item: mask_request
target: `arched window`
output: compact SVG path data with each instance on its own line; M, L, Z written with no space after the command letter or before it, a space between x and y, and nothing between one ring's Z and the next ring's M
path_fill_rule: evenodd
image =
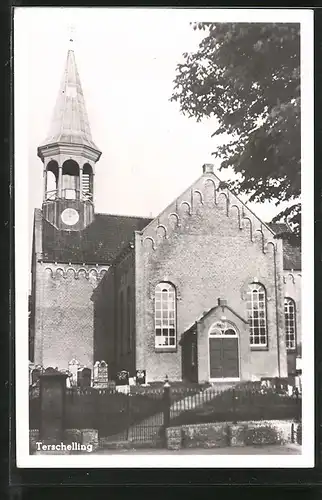
M261 284L253 283L248 286L247 297L247 314L250 327L250 346L267 346L267 324L266 301L266 292L264 287Z
M63 198L68 199L77 199L79 196L79 167L77 163L73 160L68 160L64 162L62 170L62 190L63 190L62 194Z
M56 199L57 195L58 181L58 163L52 160L48 163L47 167L46 178L45 199L47 200L51 200Z
M230 323L226 321L218 321L212 325L209 331L209 335L212 336L234 336L234 338L237 334L235 327Z
M49 200L56 199L57 193L57 182L56 178L54 174L51 170L48 170L47 173L46 195L46 200Z
M155 348L167 347L176 348L176 294L174 286L169 283L160 283L156 286L155 293Z
M296 316L295 303L293 299L289 298L285 298L284 301L285 326L286 340L286 348L289 350L294 350L296 347Z
M83 198L85 199L92 200L93 196L93 174L92 167L87 163L83 166L82 185L82 190Z

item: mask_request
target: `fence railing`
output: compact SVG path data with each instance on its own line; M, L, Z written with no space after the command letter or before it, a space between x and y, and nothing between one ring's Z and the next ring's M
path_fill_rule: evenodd
M186 394L184 398L177 397L177 401L171 396L173 402L171 406L171 425L178 425L204 423L219 422L236 422L255 420L293 419L297 421L301 420L301 398L298 391L291 395L285 393L272 390L261 391L248 388L238 387L233 387L223 390L218 390L211 388L193 395Z
M89 191L84 189L81 194L80 190L72 188L64 188L60 191L61 193L61 197L65 199L78 200L81 198L85 200L93 201L93 194ZM56 189L52 190L46 191L45 195L46 201L50 201L55 200L59 197L59 189Z
M162 386L156 387L130 386L128 392L112 387L103 389L74 387L65 389L65 414L64 428L69 429L97 429L100 438L112 441L121 441L126 440L142 442L152 441L164 443L166 427L203 423L222 422L230 422L234 423L257 420L292 420L297 422L301 420L301 396L295 391L292 395L282 390L262 388L252 385L217 388L197 385L190 387L171 385L167 382ZM34 388L30 393L30 427L36 428L39 405L39 395ZM300 436L293 436L298 443Z
M220 390L212 388L181 388L166 386L157 389L137 386L130 387L130 393L120 392L116 389L67 389L66 410L67 426L81 428L96 427L101 436L117 436L121 439L128 439L130 435L140 435L144 441L144 436L150 436L152 430L159 431L162 435L162 429L172 425L178 425L229 421L234 423L251 420L288 419L301 420L301 398L297 393L292 396L274 391L259 392L254 390L233 387L225 390Z

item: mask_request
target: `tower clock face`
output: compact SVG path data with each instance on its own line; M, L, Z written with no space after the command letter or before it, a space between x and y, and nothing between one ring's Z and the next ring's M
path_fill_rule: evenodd
M75 209L71 208L67 208L62 212L61 217L61 219L64 224L71 226L75 225L79 220L79 215L77 211Z

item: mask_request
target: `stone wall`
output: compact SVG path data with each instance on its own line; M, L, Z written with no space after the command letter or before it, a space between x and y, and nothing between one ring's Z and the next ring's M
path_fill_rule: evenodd
M292 422L296 430L299 425L290 421L280 421L273 421L239 422L237 425L230 422L221 423L223 422L204 424L199 424L176 427L169 427L166 432L167 438L167 449L193 448L212 448L217 447L238 446L265 445L274 444L281 445L291 443L291 436Z

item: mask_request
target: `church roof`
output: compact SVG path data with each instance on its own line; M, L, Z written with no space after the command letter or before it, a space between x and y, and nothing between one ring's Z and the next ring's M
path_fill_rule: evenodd
M75 55L73 50L69 50L58 96L56 102L48 136L41 147L56 143L62 143L84 145L89 147L99 152L99 150L93 141L90 128L86 107L80 79L76 64Z
M111 264L115 258L126 244L132 240L134 231L141 231L152 219L141 217L104 214L95 214L94 221L82 231L64 231L56 229L54 226L44 219L42 223L43 227L42 235L43 255L43 261L97 264Z
M274 233L278 235L283 233L290 232L290 230L289 226L285 223L277 223L269 222L268 225L274 232Z
M204 319L211 313L217 309L218 309L222 308L223 313L225 309L229 310L231 313L244 323L247 324L248 320L235 311L233 308L228 305L226 300L218 299L218 304L205 311L198 317L194 323L190 324L190 326L184 330L179 343L181 345L187 335L193 332L197 332L197 324L203 322Z
M285 270L292 270L297 271L301 270L301 247L291 242L286 239L283 239L283 260L284 258L283 266ZM278 235L284 233L290 232L290 229L288 225L284 223L272 223L267 223L277 236Z
M301 250L299 246L296 246L287 241L283 241L284 259L284 269L287 270L292 270L297 271L301 270Z

